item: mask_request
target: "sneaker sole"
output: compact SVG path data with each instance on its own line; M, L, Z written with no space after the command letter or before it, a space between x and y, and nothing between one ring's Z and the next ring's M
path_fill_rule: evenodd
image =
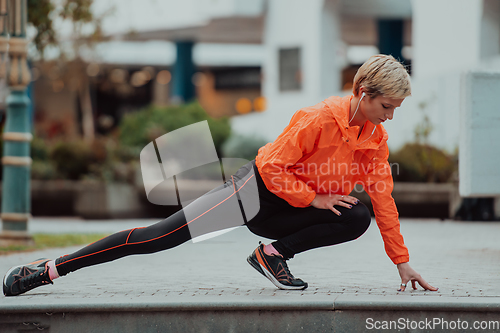
M13 270L19 267L20 266L17 266L13 267L8 271L4 277L3 282L3 292L5 296L16 296L14 295L7 295L8 287L6 283L7 278Z
M10 269L9 270L5 275L3 281L3 292L5 296L16 296L20 294L17 294L7 295L7 292L9 288L6 283L7 278L13 270L17 268L22 266L31 265L43 262L44 261L48 259L44 258L41 258L43 259L39 259L31 263L24 265L15 266Z
M259 263L259 264L264 271L265 275L274 285L280 289L285 290L303 290L307 288L308 286L308 284L306 282L304 286L288 286L281 284L278 280L277 281L273 275Z
M247 258L247 262L255 269L261 274L266 277L266 276L259 263L250 256L248 257Z
M274 277L270 272L257 261L255 260L250 256L247 258L247 262L261 274L271 281L277 288L284 290L303 290L307 288L309 286L306 282L304 286L287 286L282 284L277 280Z

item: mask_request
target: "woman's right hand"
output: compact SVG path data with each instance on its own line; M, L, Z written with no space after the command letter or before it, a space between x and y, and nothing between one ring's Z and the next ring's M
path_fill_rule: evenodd
M359 200L356 198L351 196L334 194L316 194L316 196L312 202L311 201L311 206L321 209L329 209L339 216L341 215L341 212L334 208L335 205L345 207L351 209L353 205L359 204Z

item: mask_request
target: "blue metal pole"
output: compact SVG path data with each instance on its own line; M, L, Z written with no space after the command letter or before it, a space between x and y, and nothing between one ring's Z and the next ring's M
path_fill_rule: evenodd
M190 102L195 96L195 87L192 81L192 77L195 72L195 66L193 60L192 51L194 44L192 41L176 41L177 54L177 58L173 68L172 87L172 100L177 103Z
M30 174L31 170L30 143L32 139L29 112L30 101L28 97L26 88L30 81L30 75L26 58L27 49L26 30L26 15L27 5L26 0L22 0L18 2L9 2L12 6L7 9L12 22L10 38L6 35L6 30L2 31L1 37L2 49L8 41L8 49L10 61L10 67L7 75L10 88L10 93L6 101L7 106L6 121L3 136L4 141L2 162L3 166L2 197L1 211L2 229L0 236L0 246L13 245L30 245L34 242L28 231L28 222L30 218ZM3 0L0 3L0 8L5 9ZM4 15L2 19L7 19Z
M3 169L2 194L2 232L0 235L0 244L9 245L23 243L31 243L32 239L27 232L28 222L30 215L30 173L31 169L30 146L31 134L26 132L29 127L28 109L30 102L25 90L13 90L7 99L7 107L6 122L3 135L4 145L3 149L4 155L2 159Z

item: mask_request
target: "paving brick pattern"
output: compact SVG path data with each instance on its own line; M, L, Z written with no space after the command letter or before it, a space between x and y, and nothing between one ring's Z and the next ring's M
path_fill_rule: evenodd
M368 295L414 297L500 297L500 241L500 223L402 219L401 229L410 252L410 264L430 283L440 289L437 293L422 290L398 292L399 276L396 268L385 254L381 237L374 220L365 235L355 241L331 247L316 249L298 255L288 263L292 273L308 282L310 287L303 291L285 291L277 289L246 262L246 258L257 245L259 240L270 242L250 233L244 226L226 234L198 243L189 242L173 249L149 255L139 255L123 258L112 262L83 269L56 280L54 285L35 289L19 297L2 298L2 303L19 304L71 301L76 302L89 302L93 301L120 302L175 299L186 300L220 297L230 300L237 298L260 299L276 299L293 301L321 299L343 295ZM70 219L35 219L30 226L33 233L42 230L49 232L79 231L84 232L111 232L151 224L154 220L87 222ZM43 257L53 258L74 251L77 247L0 256L0 272L2 276L12 266Z

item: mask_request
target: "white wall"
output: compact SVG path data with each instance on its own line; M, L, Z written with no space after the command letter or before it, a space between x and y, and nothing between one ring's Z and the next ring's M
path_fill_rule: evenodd
M131 31L144 31L198 25L202 24L210 18L204 13L199 10L199 0L123 0L94 0L92 7L93 14L98 17L108 13L103 21L103 29L104 35L111 34L125 34ZM55 23L57 32L69 38L72 30L61 20L57 19Z
M415 78L435 77L442 74L465 70L477 64L480 56L480 35L482 11L482 0L413 0L413 56L412 71Z
M208 18L212 18L232 16L256 16L262 14L264 6L264 0L199 0L195 0L197 5L195 10Z
M267 99L267 111L232 118L233 129L237 132L245 134L256 134L272 141L279 135L289 122L294 112L303 107L313 105L334 94L339 93L341 68L344 66L343 45L339 39L340 29L340 22L337 9L339 1L335 0L274 0L268 2L264 41L266 54L263 69L263 94ZM298 91L279 92L279 72L278 53L280 48L292 48L301 47L302 89Z
M234 0L195 0L197 4L196 11L201 14L202 12L204 16L211 17L218 17L229 16L233 14L234 10Z
M388 144L390 149L394 151L408 142L413 142L415 139L415 129L417 125L423 122L424 115L428 116L433 128L428 139L431 144L444 149L451 153L458 147L458 143L460 132L459 128L460 90L460 73L453 73L443 74L435 77L418 79L412 77L412 96L406 98L400 108L396 109L393 120L384 123L384 126L388 132L389 136Z
M339 1L326 0L320 18L321 25L320 27L319 52L320 59L319 66L316 66L317 74L320 77L319 84L320 99L325 99L332 95L333 93L342 89L340 76L342 69L347 63L345 47L341 39L341 21L338 12L341 7Z
M213 18L233 16L254 16L261 15L264 9L265 0L139 0L94 0L92 7L93 14L98 17L108 13L103 21L103 28L104 34L125 34L131 31L143 31L203 25ZM56 31L69 39L71 31L70 27L60 19L55 19Z
M460 195L465 196L500 196L500 190L500 174L498 165L500 164L500 134L499 130L500 122L498 115L497 97L500 90L500 72L474 72L465 73L463 77L461 113L460 163L459 167L460 177Z
M459 146L460 77L463 72L480 67L488 67L490 63L500 69L500 14L496 9L500 1L492 0L412 0L412 94L395 113L394 119L384 124L389 134L389 148L395 150L415 139L415 127L423 121L424 113L428 116L433 127L429 140L431 144L452 152ZM338 85L341 68L345 61L344 46L339 39L338 19L339 3L319 0L306 1L294 0L274 0L269 2L265 33L265 62L263 68L264 79L263 92L268 101L268 110L261 114L251 114L233 118L234 130L246 134L257 133L272 142L288 123L292 114L302 107L316 104L331 95L343 95L351 92L341 92ZM302 91L282 93L278 92L278 48L302 46L302 62L304 79Z
M417 125L422 122L424 113L428 116L433 127L428 141L434 145L452 152L458 147L460 134L459 123L460 97L460 77L463 72L479 66L480 59L482 4L482 0L455 0L451 6L449 0L413 0L413 19L412 96L406 99L400 109L396 110L393 120L384 124L389 134L389 147L393 150L399 148L407 142L415 140L414 131ZM425 108L420 107L425 104Z
M488 71L500 69L500 2L496 0L454 0L452 7L449 0L413 0L413 49L412 78L412 97L407 98L400 109L396 112L393 120L384 124L389 134L389 146L393 149L399 148L406 142L413 140L415 126L422 121L423 114L419 104L426 103L427 105L423 112L427 114L434 128L429 139L430 143L438 147L444 148L451 152L458 148L461 132L459 118L462 105L461 86L462 74L473 69L481 68Z

